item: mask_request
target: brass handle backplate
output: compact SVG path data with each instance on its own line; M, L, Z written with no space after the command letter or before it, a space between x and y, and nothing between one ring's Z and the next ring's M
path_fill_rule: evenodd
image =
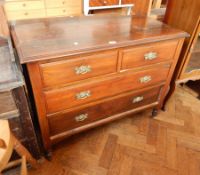
M150 52L144 55L145 60L153 60L157 58L157 53L155 52Z
M133 103L137 103L143 101L144 97L142 96L137 96L139 97L135 97L132 102Z
M76 95L76 99L81 100L81 99L85 99L91 96L91 92L89 90L87 91L81 92L77 94Z
M91 66L87 65L82 65L84 66L77 67L75 68L75 72L78 76L79 75L81 74L81 75L91 72Z
M147 83L151 81L152 79L152 77L150 76L145 76L141 78L140 77L140 82L143 83Z
M86 120L88 118L88 114L82 114L80 115L75 117L75 121L77 122L81 122Z

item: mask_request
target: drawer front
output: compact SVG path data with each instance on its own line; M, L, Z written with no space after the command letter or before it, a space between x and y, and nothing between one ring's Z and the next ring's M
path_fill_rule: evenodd
M175 54L177 44L178 46L178 41L166 41L168 42L163 42L150 44L143 46L136 47L127 49L123 49L125 50L121 51L122 59L122 65L121 69L129 69L134 68L140 66L144 66L153 64L168 60L173 59L173 58Z
M49 8L55 8L59 7L64 8L62 7L76 8L81 9L82 5L82 0L55 0L57 1L53 0L47 0L46 3L46 7Z
M6 11L12 11L23 10L27 10L40 9L44 9L44 1L19 1L17 2L7 2L5 3L5 7Z
M119 0L90 0L89 5L91 6L89 7L103 6L118 5L119 5Z
M135 2L135 0L121 0L122 4L134 4Z
M6 13L8 20L12 20L25 19L29 19L40 18L44 18L46 15L45 10L23 10L19 11L10 11L6 12Z
M142 88L151 86L160 82L165 82L168 75L169 69L169 65L164 65L150 69L144 71L127 73L119 75L109 79L96 82L92 82L70 87L54 90L49 91L45 91L44 94L46 101L47 113L52 113L64 110L73 107L85 104L90 102L108 97L119 94L124 92ZM157 74L159 70L159 75Z
M50 135L52 136L72 129L80 127L93 122L96 121L106 118L113 115L123 113L123 112L135 109L139 107L151 104L157 102L160 92L161 87L157 87L146 91L144 92L132 92L125 95L119 97L119 96L114 99L92 106L70 112L52 116L48 118L50 130Z
M81 9L78 7L72 8L66 7L64 8L59 8L47 9L46 12L48 17L61 16L69 16L73 15L78 16L82 14Z
M44 87L49 87L51 86L64 84L89 78L94 77L101 75L113 73L117 71L117 51L111 51L109 52L105 52L100 54L83 57L72 59L43 64L40 65Z

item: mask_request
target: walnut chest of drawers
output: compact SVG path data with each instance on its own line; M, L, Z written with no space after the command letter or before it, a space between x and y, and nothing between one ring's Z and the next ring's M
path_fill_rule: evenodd
M21 21L12 26L12 37L21 62L26 67L28 71L36 106L44 144L46 149L49 150L53 144L68 136L82 131L114 120L135 112L150 108L159 110L162 106L166 95L169 89L171 80L186 33L172 28L162 23L152 19L123 16L94 16L92 17L85 17L53 19Z

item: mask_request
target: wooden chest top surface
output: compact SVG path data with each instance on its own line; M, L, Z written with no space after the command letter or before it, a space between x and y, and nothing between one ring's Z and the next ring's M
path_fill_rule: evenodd
M12 25L12 36L20 58L21 64L26 63L45 60L57 57L66 56L85 53L93 51L98 51L106 49L111 49L121 47L130 46L152 42L160 41L170 39L185 37L186 33L176 29L174 29L160 22L153 19L141 17L121 16L91 16L89 17L71 17L31 20L19 21Z

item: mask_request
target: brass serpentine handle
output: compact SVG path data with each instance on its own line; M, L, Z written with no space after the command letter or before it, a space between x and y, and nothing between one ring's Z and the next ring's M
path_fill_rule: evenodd
M145 60L151 60L149 61L156 59L158 56L156 52L150 52L144 55Z
M143 83L147 83L151 81L152 79L152 77L150 76L145 76L141 78L140 77L140 82Z
M88 114L82 114L80 115L75 117L75 121L78 122L82 122L84 121L88 118Z
M91 72L92 70L90 65L83 65L79 67L77 67L75 68L75 72L77 75L81 75Z
M76 94L76 99L79 100L85 99L91 96L91 92L88 90L89 91L84 91Z
M136 103L140 102L144 100L144 97L142 96L137 96L139 97L135 97L132 102L132 103Z

